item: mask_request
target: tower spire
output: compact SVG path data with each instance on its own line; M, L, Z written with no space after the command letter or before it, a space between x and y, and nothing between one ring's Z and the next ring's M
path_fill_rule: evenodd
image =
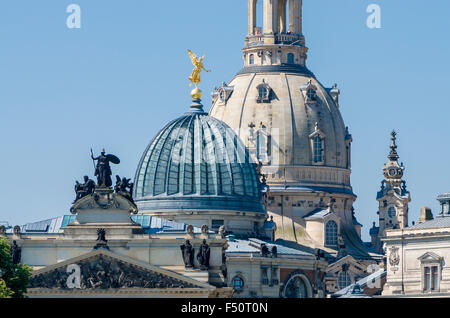
M400 183L403 176L405 167L403 165L398 163L399 156L397 152L398 147L396 143L397 139L397 134L394 129L391 134L391 140L390 151L387 157L389 160L389 162L385 164L384 169L385 181L390 183L395 182Z
M395 130L393 130L391 134L391 144L390 148L391 150L388 156L388 159L391 161L398 161L399 157L397 151L396 138L397 134Z
M283 65L288 64L292 66L305 66L307 55L307 50L302 28L302 0L248 0L248 33L246 40L244 51L245 67L252 66L266 66ZM263 14L263 26L257 26L257 14ZM263 12L258 12L258 1L264 1Z
M405 167L398 163L399 156L397 152L397 133L392 130L391 139L390 152L388 156L389 161L383 167L384 177L381 184L381 188L377 195L377 200L379 204L379 227L373 227L370 232L372 239L372 247L380 251L382 250L382 243L381 238L385 236L387 229L402 229L408 226L408 205L411 200L410 194L406 187L406 183L403 178Z

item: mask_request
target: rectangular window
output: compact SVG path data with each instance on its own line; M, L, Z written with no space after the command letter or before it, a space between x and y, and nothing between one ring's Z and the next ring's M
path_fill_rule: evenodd
M314 155L313 153L315 163L318 163L323 161L323 154L322 140L319 136L315 136L313 141Z
M424 282L423 286L424 292L428 292L437 291L439 290L439 266L426 266L428 267L424 267Z
M263 128L257 132L257 157L259 161L264 162L267 160L267 133L265 129Z
M439 289L439 281L438 272L438 268L437 266L433 266L431 269L432 280L432 284L431 288L434 292L435 291Z
M425 267L424 270L424 289L425 291L429 291L430 290L431 282L430 268L429 267Z

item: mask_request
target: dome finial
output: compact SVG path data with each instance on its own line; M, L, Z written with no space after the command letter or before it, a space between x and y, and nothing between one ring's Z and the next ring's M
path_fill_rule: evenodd
M193 100L201 100L202 96L202 91L197 87L191 91L191 96Z
M190 84L191 87L194 82L196 86L196 87L191 93L191 97L195 100L200 100L202 96L202 92L198 87L198 85L201 81L201 72L203 71L207 72L211 72L211 70L206 70L203 64L203 59L204 61L205 56L198 58L197 57L193 52L188 49L188 53L192 63L195 67L191 74L189 78Z

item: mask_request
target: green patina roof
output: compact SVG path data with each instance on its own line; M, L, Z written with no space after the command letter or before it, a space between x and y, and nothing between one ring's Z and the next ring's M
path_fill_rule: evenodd
M250 158L249 153L240 139L231 128L221 121L210 116L202 110L201 104L194 101L190 112L166 125L151 142L143 154L136 173L134 198L141 210L158 210L215 209L260 212L264 212L259 182L255 165Z

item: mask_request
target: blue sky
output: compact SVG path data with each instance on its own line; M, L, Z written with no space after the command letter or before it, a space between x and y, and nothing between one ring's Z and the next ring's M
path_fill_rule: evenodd
M241 52L247 30L247 0L218 1L214 0L169 1L43 0L2 0L0 4L0 133L1 147L0 218L13 225L68 214L73 197L73 182L86 174L93 175L92 162L89 157L91 146L97 153L102 147L121 158L122 164L114 168L114 173L133 177L140 157L149 141L165 123L185 112L190 102L187 78L192 68L185 49L207 54L206 65L214 71L205 76L201 86L205 93L204 106L209 110L210 104L207 92L223 81L229 81L242 66ZM363 238L368 239L368 230L377 217L377 203L375 199L382 177L382 168L388 152L389 134L394 127L398 132L399 154L406 167L406 181L412 196L409 220L417 220L420 206L430 206L435 214L438 209L436 195L450 190L450 149L447 145L449 109L448 84L450 44L448 40L450 1L436 0L431 3L415 0L339 0L304 0L304 32L309 50L308 66L327 88L336 82L341 90L341 113L354 138L352 184L358 198L355 205L357 218L364 225ZM382 11L382 29L366 28L366 8L371 3L380 4ZM66 25L66 7L73 3L81 5L82 29L68 29Z

